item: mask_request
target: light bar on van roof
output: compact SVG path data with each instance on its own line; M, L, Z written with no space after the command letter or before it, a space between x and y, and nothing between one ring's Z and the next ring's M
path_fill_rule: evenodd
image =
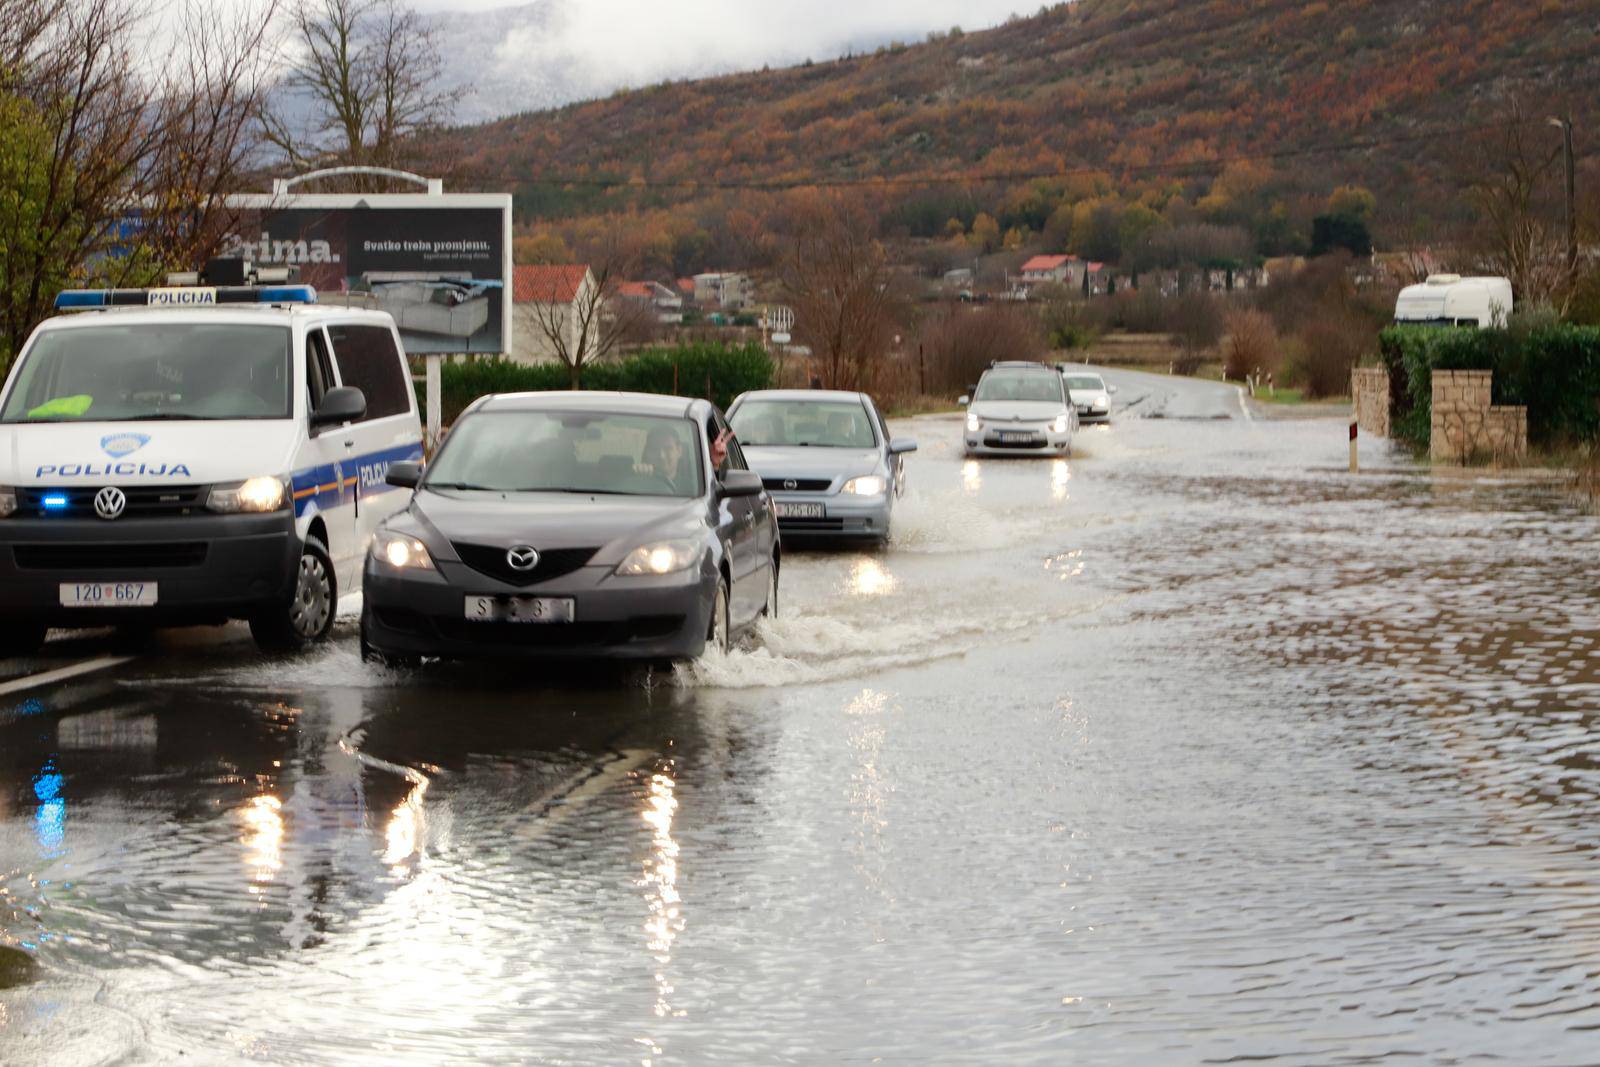
M217 287L179 287L136 289L64 290L56 297L55 308L59 311L85 310L101 308L141 306L182 308L205 307L227 304L313 304L317 301L315 288L309 285L280 285L263 287L241 286Z

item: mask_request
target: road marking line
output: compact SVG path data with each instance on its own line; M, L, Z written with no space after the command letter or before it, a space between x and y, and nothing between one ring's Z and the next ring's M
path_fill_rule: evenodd
M107 656L28 676L0 684L0 696L6 696L116 667L134 661L134 656Z

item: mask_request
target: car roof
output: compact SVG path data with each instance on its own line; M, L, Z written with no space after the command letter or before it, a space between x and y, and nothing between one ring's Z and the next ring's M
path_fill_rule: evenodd
M745 400L755 399L809 402L860 402L865 399L870 399L863 393L838 390L778 389L752 390L738 399Z
M1054 368L1042 363L1034 361L995 361L988 370L1004 369L1009 370L1041 370L1055 373Z
M543 391L495 394L484 397L471 410L496 412L566 410L673 417L699 417L713 410L708 401L667 395L625 392L587 391Z
M394 322L387 312L331 305L286 304L282 305L230 304L203 308L173 308L134 306L78 311L55 316L42 323L40 328L52 330L91 327L113 323L158 323L162 324L203 323L259 324L263 322L291 325L298 323L313 324L336 320L340 322L363 322L388 326Z

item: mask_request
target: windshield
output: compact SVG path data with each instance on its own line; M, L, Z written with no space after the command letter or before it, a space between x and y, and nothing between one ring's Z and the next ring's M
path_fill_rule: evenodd
M77 421L92 422L174 419L222 420L288 418L291 414L290 332L287 327L224 323L108 324L41 332L24 361L0 417L3 422Z
M701 462L694 423L687 418L628 415L598 412L513 411L480 413L463 419L451 432L437 459L429 466L425 485L432 489L462 489L507 492L566 492L695 498L702 493Z
M753 400L739 406L730 419L731 426L741 443L747 447L772 446L798 446L866 449L875 448L878 442L869 418L861 403L851 401L769 400Z
M1062 402L1061 376L1054 372L1040 371L990 371L980 380L974 401L1007 401Z
M1106 387L1104 381L1099 376L1091 375L1069 375L1066 379L1069 390L1080 391L1104 391Z

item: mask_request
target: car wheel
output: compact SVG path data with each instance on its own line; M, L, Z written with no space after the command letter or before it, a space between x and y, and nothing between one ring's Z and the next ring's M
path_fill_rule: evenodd
M715 649L724 655L731 650L731 625L729 603L729 591L727 579L719 577L706 639L707 649Z
M364 608L361 619L360 634L360 654L362 661L393 669L408 670L419 668L421 664L421 658L413 655L400 655L385 653L376 649L370 644L368 636L368 610Z
M778 617L779 601L779 569L777 559L772 559L769 565L769 577L766 601L761 612L762 617L769 618L774 618Z
M44 643L47 628L39 624L17 622L0 624L0 657L22 656L36 653Z
M332 630L337 600L337 589L333 563L325 546L315 538L308 538L297 570L294 594L289 601L253 615L249 621L251 632L259 647L266 651L294 651L325 639Z

